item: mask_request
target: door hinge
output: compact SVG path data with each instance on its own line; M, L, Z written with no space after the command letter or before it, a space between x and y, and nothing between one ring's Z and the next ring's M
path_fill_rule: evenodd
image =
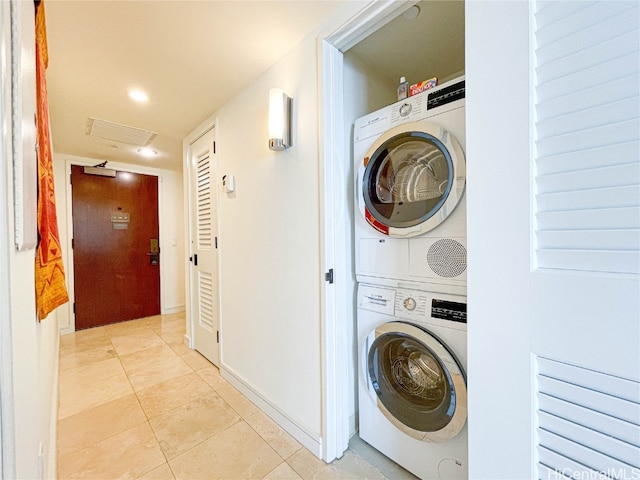
M74 240L72 237L71 242L71 248L74 249Z
M215 155L216 151L216 143L214 140L213 145L213 152Z
M333 269L329 269L329 271L325 273L325 282L326 280L329 284L333 284L334 282L334 273Z
M217 343L220 343L220 340L219 331L216 332Z
M73 314L77 313L76 312L76 304L74 301L73 306Z
M215 242L215 249L218 249L218 240L217 235L215 238L214 236Z

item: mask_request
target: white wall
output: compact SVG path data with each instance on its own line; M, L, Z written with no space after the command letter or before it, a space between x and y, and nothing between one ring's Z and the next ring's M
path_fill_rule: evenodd
M353 122L360 117L391 104L397 101L397 84L391 84L378 77L367 65L346 51L344 55L344 100L345 125L349 127L349 132L353 133ZM349 145L353 144L351 135Z
M57 414L58 334L56 312L52 312L42 323L37 322L35 310L34 249L18 253L9 251L11 297L10 302L13 375L13 420L15 428L16 478L32 479L43 478L52 473L51 468L55 468L55 425ZM5 234L12 232L13 225L9 228ZM41 445L43 450L41 457L40 452Z
M209 123L216 122L219 175L236 175L236 193L223 194L220 203L220 268L221 272L220 323L222 341L221 370L236 379L246 392L264 401L317 441L322 437L321 336L320 287L324 272L320 265L320 230L318 132L317 48L315 35L311 35L264 74L247 90L234 98L210 118ZM347 58L344 67L345 145L351 145L353 120L358 117L393 102L396 97L396 85L386 85L357 60ZM293 148L282 153L272 153L267 148L267 108L268 90L272 87L282 87L294 100ZM349 417L355 419L356 399L355 385L356 381L354 327L355 311L344 314L347 341L353 348L351 365L347 365L349 381ZM355 309L355 280L352 276L351 284L342 287L348 289ZM346 195L351 218L353 191ZM352 172L352 157L349 153L347 169ZM346 268L353 273L353 265L340 265L335 268ZM348 20L355 12L355 8L341 20ZM354 432L354 419L349 428Z
M251 87L232 99L191 134L190 138L216 121L218 175L235 175L236 191L231 194L221 193L219 208L219 235L221 370L226 377L258 403L309 448L319 455L324 433L322 423L322 344L321 284L324 280L324 270L321 265L321 221L318 104L317 35L311 34L254 82ZM272 87L282 88L293 100L293 147L283 152L270 152L267 141L268 93ZM350 5L335 22L348 19L361 5ZM353 269L350 264L339 268Z
M159 210L160 248L161 314L183 311L185 307L184 278L185 238L183 219L183 180L181 172L129 165L122 163L110 162L108 166L114 169L159 176ZM54 176L57 195L57 210L61 241L71 300L70 305L59 309L59 326L63 334L74 331L72 311L73 293L72 283L73 267L70 244L70 237L72 233L70 177L70 164L93 165L100 163L100 159L80 157L54 152Z
M319 294L321 277L319 254L319 233L316 47L315 39L306 40L264 74L246 90L217 112L217 132L220 175L236 175L236 193L228 195L223 194L220 203L221 334L222 339L221 366L274 406L316 441L321 437L320 318ZM271 87L281 87L293 100L293 148L279 153L268 150L267 139L268 92Z
M0 298L2 315L0 319L1 339L0 349L2 366L0 370L2 419L2 473L4 478L34 479L43 478L55 478L55 425L57 414L58 337L56 311L39 323L36 317L34 268L36 252L32 249L21 252L15 252L14 234L13 159L10 139L12 134L11 113L10 62L3 62L0 66L1 81L0 118L4 132L0 144L0 220L3 226L0 235L0 263L2 267ZM16 39L24 43L22 53L33 51L34 37L33 5L23 4L22 10L26 17L22 32ZM3 1L0 5L0 51L3 58L9 58L9 3ZM34 81L31 77L18 91L26 98L35 98ZM33 128L33 112L28 112L22 125L25 130Z

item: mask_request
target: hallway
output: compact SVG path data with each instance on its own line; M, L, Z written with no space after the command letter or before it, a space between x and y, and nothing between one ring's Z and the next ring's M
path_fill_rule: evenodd
M356 437L343 457L329 466L319 460L273 422L220 375L217 368L183 344L185 317L181 314L156 316L82 331L60 337L60 356L58 439L58 478L62 480L80 478L97 480L126 479L316 479L357 479L414 478L409 474L380 455Z

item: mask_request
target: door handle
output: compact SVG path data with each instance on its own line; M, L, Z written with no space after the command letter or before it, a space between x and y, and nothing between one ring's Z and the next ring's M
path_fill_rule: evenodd
M150 261L150 265L158 265L159 263L159 252L149 252L145 254L148 256L149 256Z
M158 239L150 239L150 252L146 254L150 257L150 264L153 265L158 265L159 263L159 251L160 253L159 243Z

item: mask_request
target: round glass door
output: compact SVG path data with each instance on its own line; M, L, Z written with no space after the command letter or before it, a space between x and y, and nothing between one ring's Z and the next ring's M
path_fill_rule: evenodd
M426 122L413 122L391 129L373 145L363 162L362 183L362 198L365 217L372 226L383 233L400 236L418 235L434 228L444 220L457 204L462 196L465 181L464 166L464 156L458 143L446 130Z
M418 327L400 322L392 322L376 329L375 339L370 345L368 355L368 371L370 383L377 397L379 406L387 418L408 434L421 440L442 441L454 437L462 428L466 419L466 389L463 372L452 353L432 335Z

